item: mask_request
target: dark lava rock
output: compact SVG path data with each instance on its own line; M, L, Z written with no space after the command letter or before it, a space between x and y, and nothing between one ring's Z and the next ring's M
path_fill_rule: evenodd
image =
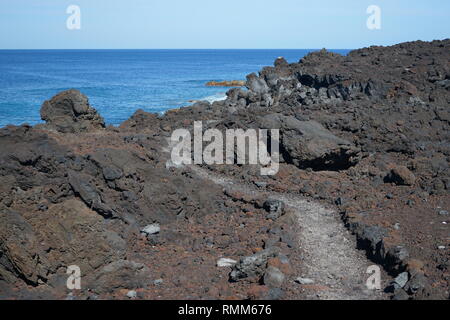
M392 182L399 185L405 185L410 186L414 184L416 179L413 173L407 168L403 166L396 166L396 167L392 169L388 175L387 175L385 180L388 182Z
M109 181L111 181L119 179L122 177L122 172L120 169L113 166L108 166L103 168L103 174L105 179Z
M261 277L263 276L266 270L268 259L272 257L275 257L278 252L274 247L270 247L272 248L265 249L254 254L240 259L240 260L233 268L230 274L230 281L235 282L239 281L244 280L251 282L259 282Z
M71 171L73 172L69 172L69 182L75 194L80 196L80 197L89 207L98 212L103 216L109 218L115 214L107 204L103 203L101 196L98 192L95 186L89 181L91 180L90 176L78 173Z
M206 127L218 129L280 129L280 147L281 163L279 173L259 186L269 192L300 192L332 202L340 195L345 194L345 201L337 201L351 230L357 234L359 245L368 251L370 257L400 274L411 257L425 261L426 279L412 273L405 287L396 293L396 298L420 298L426 296L430 282L448 297L448 283L441 276L449 268L443 250L427 252L417 247L434 248L436 239L443 234L436 223L436 205L447 207L446 198L450 189L448 129L449 125L450 40L405 43L389 47L373 47L355 50L344 56L323 50L309 54L296 63L289 64L281 57L271 66L247 77L247 90L239 88L228 91L226 101L202 102L158 115L139 110L119 127L104 128L103 120L80 92L73 90L62 92L43 104L40 114L47 124L33 126L10 126L0 129L0 294L6 282L13 287L7 298L18 297L17 288L50 288L54 297L60 289L66 298L65 273L67 265L79 264L88 285L97 290L101 298L114 296L116 289L137 290L155 276L167 278L183 272L186 279L198 279L198 283L218 281L216 267L208 263L184 264L193 257L179 258L195 251L207 261L214 245L214 255L243 256L262 246L266 249L243 259L232 269L229 280L241 282L222 289L229 292L221 298L245 291L246 281L260 284L263 280L272 283L267 267L269 257L275 255L274 247L290 251L297 242L278 224L289 217L288 212L274 222L265 220L261 209L264 200L227 196L219 186L190 172L187 168L166 168L169 153L164 151L172 129L190 127L195 120L202 120ZM208 168L247 182L259 181L252 166L208 166ZM177 298L194 294L193 286L184 281L176 287L163 292L147 291L147 295ZM139 226L160 223L164 232L151 239L155 249L139 236ZM293 297L290 289L270 288L270 298ZM269 217L275 219L280 215L279 205L265 204ZM391 234L383 227L397 222L403 227ZM413 195L431 195L428 204ZM397 203L384 200L386 194L395 195ZM26 297L40 297L39 293L27 291ZM405 205L406 199L414 199L413 208ZM259 227L264 230L260 235L250 232ZM236 217L245 228L235 228ZM143 265L158 273L150 275ZM396 185L382 185L383 179Z
M46 121L48 128L51 128L63 133L74 133L104 128L105 126L103 118L98 114L96 110L89 105L89 102L87 97L77 90L72 89L59 93L51 99L44 102L40 111L42 120Z
M265 201L263 205L263 207L268 213L266 217L270 219L275 220L277 219L284 214L285 206L283 202L279 200L270 199L266 201Z
M279 129L281 132L281 141L280 152L286 162L290 162L301 168L311 168L315 170L334 170L347 169L357 163L358 150L350 142L336 136L317 122L313 121L300 121L294 117L290 117L279 114L271 114L263 117L260 120L262 128L273 129Z

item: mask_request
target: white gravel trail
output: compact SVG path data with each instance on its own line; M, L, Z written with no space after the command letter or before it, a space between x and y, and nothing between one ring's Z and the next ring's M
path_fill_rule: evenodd
M308 299L341 300L363 300L386 299L386 295L381 290L369 290L365 284L370 275L366 273L368 267L375 264L367 259L363 251L356 248L356 240L345 227L338 214L320 204L296 195L262 191L244 184L238 183L228 178L217 176L206 170L197 166L190 166L191 170L203 178L208 179L228 190L232 190L254 195L265 195L269 194L271 199L279 199L294 210L300 227L298 235L298 244L302 253L302 266L303 274L297 276L314 280L314 285L317 285L318 290L301 290L301 284L291 284L299 286L302 293ZM381 288L385 288L385 284L383 280Z

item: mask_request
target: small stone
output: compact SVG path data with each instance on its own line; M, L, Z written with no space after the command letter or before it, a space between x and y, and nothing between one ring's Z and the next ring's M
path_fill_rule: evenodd
M156 223L154 224L148 225L144 228L141 231L141 233L148 235L156 234L160 232L160 225Z
M268 293L266 299L271 300L279 300L283 298L284 296L284 291L280 288L271 288Z
M259 181L255 181L254 183L257 187L262 188L268 187L267 186L268 183L267 182Z
M344 201L342 197L340 197L336 199L335 202L336 205L340 206L344 204Z
M264 277L264 284L272 288L277 288L281 287L285 279L285 275L278 268L271 266L269 266L266 271Z
M404 273L400 273L394 280L395 283L401 288L403 288L405 286L409 279L409 275L408 272L402 272Z
M135 290L132 290L128 291L128 292L126 296L131 299L135 299L137 296L137 292Z
M220 267L231 267L235 265L238 262L234 260L229 258L220 258L217 262L217 266Z
M444 250L447 248L444 246L438 246L438 249L440 250Z
M303 285L309 285L314 283L314 280L307 278L306 278L299 277L295 279L295 283L296 282Z
M66 300L76 300L76 298L71 291L70 293L68 293L65 299Z
M418 292L418 291L427 287L428 286L428 282L426 278L423 274L419 273L410 279L410 280L406 285L404 289L410 294L414 294Z
M153 284L156 285L161 285L163 283L163 279L157 279L153 281Z
M45 204L39 204L38 206L38 210L40 211L44 211L48 210L48 206Z
M393 199L394 197L394 195L390 193L389 192L386 196L387 199Z
M439 213L439 215L444 216L444 215L448 215L450 213L448 211L444 210L440 210Z
M397 290L396 290L392 299L395 300L403 301L405 300L409 300L409 296L403 289L399 289Z
M264 208L268 213L266 217L270 219L275 220L284 214L285 204L281 201L272 199L268 199L270 200L265 201L263 205Z
M394 228L395 230L399 230L400 228L400 224L399 223L395 223Z
M113 181L121 178L122 176L122 171L118 168L111 166L107 166L103 168L103 175L105 179L109 181Z

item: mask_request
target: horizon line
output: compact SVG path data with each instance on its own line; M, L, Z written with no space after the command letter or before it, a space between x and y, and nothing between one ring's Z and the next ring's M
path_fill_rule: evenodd
M324 49L329 50L353 50L356 48L329 48L323 47L325 48L0 48L0 51L4 51L11 50L9 51L17 50L15 51L22 50L320 50Z

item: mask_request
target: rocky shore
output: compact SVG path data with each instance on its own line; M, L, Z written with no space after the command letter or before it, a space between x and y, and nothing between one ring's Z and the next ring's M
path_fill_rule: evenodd
M449 295L450 121L450 40L403 43L390 47L373 47L355 50L344 56L323 50L309 54L297 63L289 64L281 57L272 66L247 76L244 88L231 88L226 100L210 103L203 101L188 107L169 111L161 116L140 110L118 127L108 126L83 94L76 90L64 91L42 104L41 117L47 123L34 126L8 126L0 130L0 299L56 298L64 299L449 299ZM257 165L208 165L174 166L170 163L170 136L175 129L193 127L193 121L203 121L205 129L256 128L279 129L281 162L278 173L273 176L261 176ZM366 267L376 263L384 268L382 289L371 293L365 289ZM81 290L67 289L67 268L72 265L80 266Z

